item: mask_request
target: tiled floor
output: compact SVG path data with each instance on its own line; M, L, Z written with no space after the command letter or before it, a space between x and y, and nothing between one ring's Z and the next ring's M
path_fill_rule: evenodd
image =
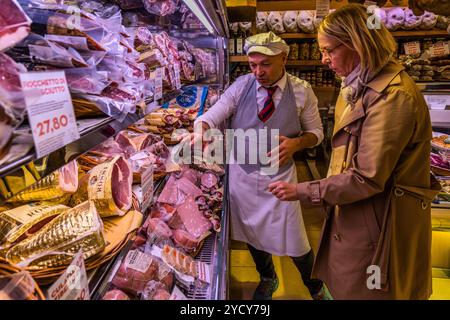
M230 288L229 295L230 299L243 300L250 300L259 280L259 277L250 254L246 248L245 244L232 241L230 263L231 268L230 275ZM279 289L273 294L273 299L300 300L310 300L311 298L308 291L304 285L297 270L289 257L273 257L275 268L280 281ZM303 209L303 215L310 243L314 251L316 251L319 240L323 217L320 211L316 210L307 210ZM450 271L435 269L433 272L433 291L432 300L450 299ZM302 181L310 179L308 171L304 165L298 163L299 180Z

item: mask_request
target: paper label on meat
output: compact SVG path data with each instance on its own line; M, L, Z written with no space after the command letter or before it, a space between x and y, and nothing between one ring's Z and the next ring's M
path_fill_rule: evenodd
M11 210L5 211L0 214L0 243L5 242L13 242L19 238L24 233L35 225L47 218L61 213L70 208L63 205L49 205L27 204Z
M106 216L123 215L131 207L131 199L129 201L130 206L123 208L118 207L115 201L113 193L113 188L120 188L120 186L113 184L113 174L115 166L119 166L119 161L123 161L124 164L129 172L128 177L122 177L125 183L124 186L130 190L120 190L120 192L127 192L131 196L131 187L132 177L128 162L120 156L117 156L109 162L98 165L91 170L89 178L88 189L88 193L89 199L95 203L100 215L104 217ZM118 174L121 174L120 168L118 168Z
M130 251L129 251L125 259L125 267L128 268L144 273L147 271L153 260L151 256L141 252L137 250L132 250Z

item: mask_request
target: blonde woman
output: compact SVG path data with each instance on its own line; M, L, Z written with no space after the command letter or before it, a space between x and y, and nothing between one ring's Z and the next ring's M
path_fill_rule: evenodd
M430 142L432 130L427 106L419 90L402 66L394 60L395 42L388 30L382 24L380 29L368 29L366 8L356 3L342 7L326 17L319 27L318 42L323 56L322 61L342 78L342 88L336 104L335 125L332 140L332 156L327 178L315 181L296 184L276 182L269 186L270 191L279 199L289 201L299 200L304 207L323 206L327 213L312 276L323 280L334 299L428 299L431 294L431 229L430 202L437 192L435 181L430 178Z

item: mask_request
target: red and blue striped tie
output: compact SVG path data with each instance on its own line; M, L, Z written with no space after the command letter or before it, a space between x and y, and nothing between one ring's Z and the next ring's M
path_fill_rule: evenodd
M275 92L277 88L277 85L273 87L264 88L267 90L267 94L268 94L265 100L263 109L257 114L259 118L262 122L266 122L268 120L275 110L274 103L272 97Z

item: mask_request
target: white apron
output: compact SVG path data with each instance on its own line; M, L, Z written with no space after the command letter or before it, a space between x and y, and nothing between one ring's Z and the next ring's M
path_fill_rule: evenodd
M293 160L289 166L274 176L262 175L259 169L248 173L241 165L230 163L229 168L229 188L231 219L231 233L232 239L245 242L260 250L279 256L291 256L296 257L301 256L309 252L311 248L307 236L304 224L299 201L281 201L268 191L268 185L273 182L282 180L291 183L297 183L297 176L295 164ZM295 99L289 78L282 100L269 121L283 121L290 116L295 115L293 119L298 119ZM247 96L240 99L236 109L246 107L254 109L256 105L256 90L254 77L247 86ZM241 123L234 122L234 127L241 127L242 121L247 125L253 121L251 113L246 113L236 117L242 118ZM275 123L269 124L274 128ZM277 111L284 113L277 115ZM232 155L230 162L234 162ZM284 128L282 123L279 128ZM244 104L252 104L247 106Z

